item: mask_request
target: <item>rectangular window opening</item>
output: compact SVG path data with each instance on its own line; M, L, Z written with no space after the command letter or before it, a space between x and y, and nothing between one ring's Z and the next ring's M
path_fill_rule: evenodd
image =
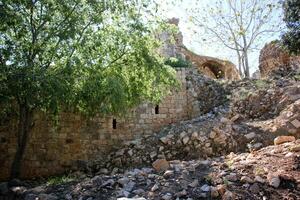
M155 108L155 114L159 114L159 105L156 105Z
M113 129L116 129L117 127L117 120L115 119L113 119L112 124Z

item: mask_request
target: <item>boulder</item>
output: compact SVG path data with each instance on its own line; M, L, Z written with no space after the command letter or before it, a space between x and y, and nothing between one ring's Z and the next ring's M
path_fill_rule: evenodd
M155 170L160 172L161 171L167 171L165 170L169 169L170 165L168 161L165 159L158 159L152 163L152 165Z
M279 136L274 139L274 143L275 145L279 145L287 142L293 142L297 139L293 136Z

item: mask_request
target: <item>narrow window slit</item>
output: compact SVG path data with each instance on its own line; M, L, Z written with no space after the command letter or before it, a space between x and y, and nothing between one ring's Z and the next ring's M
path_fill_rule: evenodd
M159 105L156 105L155 108L155 114L159 114Z
M117 127L117 120L115 119L113 119L112 125L113 129L116 129Z

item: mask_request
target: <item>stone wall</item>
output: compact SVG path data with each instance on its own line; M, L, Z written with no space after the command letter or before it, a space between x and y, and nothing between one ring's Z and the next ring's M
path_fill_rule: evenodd
M186 60L190 61L201 73L211 78L218 79L239 80L240 76L236 67L233 63L229 61L207 56L199 55L189 50L183 43L183 34L179 31L174 35L168 32L164 32L160 33L157 37L163 42L160 52L164 57L181 57ZM175 18L171 18L173 19L169 19L168 23L172 24L178 28L179 23L179 19Z
M125 141L129 141L146 135L150 135L154 132L158 131L163 127L167 125L191 118L199 114L208 111L201 109L209 106L202 105L205 101L200 102L197 93L200 93L201 89L196 89L193 87L206 87L211 84L211 92L219 93L219 90L213 88L219 87L211 82L207 82L207 78L199 75L194 68L184 69L177 69L177 75L182 84L182 89L168 96L158 105L154 105L145 103L130 111L126 117L112 117L102 118L96 117L92 119L88 120L81 116L69 113L61 113L58 125L54 126L51 119L48 119L43 113L36 113L34 118L35 124L30 136L30 141L26 149L22 170L22 178L30 178L58 174L81 164L88 160L99 159L108 153L113 147L117 147ZM16 133L17 129L16 122L13 122L0 126L0 180L8 178L10 166L16 149ZM214 95L204 94L212 108L218 103ZM187 84L187 81L192 79L195 81ZM190 78L185 77L189 74Z
M259 67L260 73L262 78L267 77L280 68L283 70L287 70L287 69L292 67L300 69L300 56L293 56L291 55L285 50L280 46L279 42L275 41L265 45L265 47L261 50L259 60Z

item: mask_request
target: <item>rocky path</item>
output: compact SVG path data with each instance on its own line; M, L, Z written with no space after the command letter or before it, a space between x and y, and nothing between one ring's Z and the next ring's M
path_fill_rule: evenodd
M276 144L250 153L246 153L236 154L232 153L226 156L203 160L179 161L180 160L167 161L163 159L156 160L150 168L136 168L121 174L107 175L100 175L89 178L81 174L72 174L78 177L77 181L56 185L48 185L45 183L35 187L16 186L11 188L20 198L28 200L43 199L51 200L58 199L75 199L90 200L94 199L113 200L140 200L151 199L176 200L217 199L258 199L291 199L295 200L300 199L300 140L294 141L294 138L278 138Z

